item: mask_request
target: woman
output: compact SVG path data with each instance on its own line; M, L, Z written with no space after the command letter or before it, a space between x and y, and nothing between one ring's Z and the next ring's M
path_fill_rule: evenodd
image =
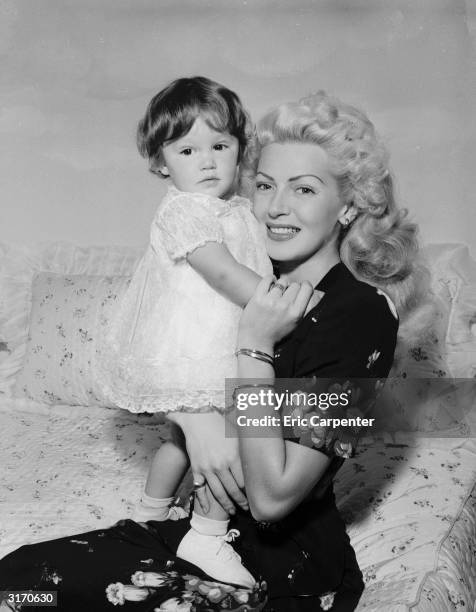
M279 273L279 282L264 278L244 311L238 337L238 378L266 379L266 390L276 377L330 379L331 389L349 390L348 379L362 379L350 387L354 398L360 394L359 407L372 402L375 385L364 380L387 377L392 361L398 325L395 309L389 297L371 285L385 287L401 308L412 294L412 258L416 249L415 229L396 208L386 155L368 119L358 111L321 93L295 104L284 105L269 113L259 125L261 151L256 181L255 214L267 229L267 249ZM233 511L232 499L244 507L243 483L251 512L237 510L233 524L241 533L239 549L244 563L256 577L265 580L253 592L202 581L196 568L172 556L187 526L185 521L161 523L149 522L146 528L127 520L107 530L21 548L0 563L1 588L59 589L60 608L72 611L109 609L103 593L107 586L109 603L127 605L132 610L166 610L261 609L287 612L324 609L342 612L355 610L363 588L362 577L334 499L332 479L346 457L353 455L355 432L346 428L296 426L289 436L276 425L263 426L259 439L238 425L239 456L235 437L211 441L207 424L223 416L213 413L209 415L174 414L173 418L185 432L200 505L205 506L210 493ZM248 417L276 415L273 403L245 410ZM304 315L314 287L322 299ZM260 388L242 385L235 391L246 397Z

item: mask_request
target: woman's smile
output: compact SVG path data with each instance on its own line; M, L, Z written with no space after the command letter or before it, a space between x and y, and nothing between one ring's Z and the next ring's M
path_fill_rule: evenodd
M294 226L288 225L284 225L269 223L266 224L267 229L267 233L268 237L272 240L279 241L284 241L293 239L300 231L300 229Z

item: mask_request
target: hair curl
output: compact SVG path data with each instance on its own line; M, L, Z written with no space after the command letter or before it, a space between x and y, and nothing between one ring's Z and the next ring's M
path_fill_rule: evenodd
M240 184L238 190L244 190L253 174L253 166L256 156L256 140L254 127L249 115L243 106L237 94L220 84L205 77L195 76L175 80L155 95L148 104L144 117L139 122L137 132L137 144L140 154L149 161L149 170L163 178L160 168L163 164L162 148L164 144L169 143L187 134L192 127L197 117L201 116L210 128L219 132L226 132L237 138L239 145Z
M427 291L429 278L426 268L418 259L417 225L407 220L407 211L398 207L395 200L392 177L390 173L388 152L378 136L372 123L363 112L321 91L294 103L283 104L267 113L258 124L258 141L261 148L271 143L300 142L316 144L328 153L330 169L337 182L343 203L353 207L356 217L350 225L341 229L340 240L340 255L343 262L358 278L387 292L395 303L400 316L407 315L420 301L423 291Z

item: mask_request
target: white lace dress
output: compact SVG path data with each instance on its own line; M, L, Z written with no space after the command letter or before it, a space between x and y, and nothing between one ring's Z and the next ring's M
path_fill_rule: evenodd
M187 262L186 255L208 242L224 243L236 260L262 275L272 273L271 264L265 250L263 232L253 215L250 201L237 195L227 201L206 195L185 193L171 186L159 206L151 227L150 244L135 271L129 286L105 332L97 358L96 370L98 382L113 404L134 412L201 411L224 407L225 378L236 377L236 359L234 355L241 308L216 292Z

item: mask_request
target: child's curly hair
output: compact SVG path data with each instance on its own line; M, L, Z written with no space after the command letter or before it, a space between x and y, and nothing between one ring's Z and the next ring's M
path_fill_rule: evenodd
M341 229L340 242L340 255L343 262L360 279L386 291L396 304L400 317L414 308L428 283L429 276L424 265L417 262L418 248L416 224L407 220L407 211L398 207L395 201L392 179L388 163L388 152L377 135L374 126L363 112L320 91L297 102L280 105L265 115L258 125L258 141L261 148L271 143L296 142L312 143L320 146L328 155L332 174L336 178L343 203L348 204L354 209L355 217L350 225Z
M150 171L162 177L164 177L159 168L163 165L162 146L187 134L192 127L199 114L211 129L221 132L226 132L237 138L239 144L240 190L253 174L253 165L256 155L255 149L256 145L255 131L249 115L243 106L237 94L220 84L205 77L197 76L176 79L155 95L149 103L144 116L139 122L137 132L137 144L140 154L149 161Z

